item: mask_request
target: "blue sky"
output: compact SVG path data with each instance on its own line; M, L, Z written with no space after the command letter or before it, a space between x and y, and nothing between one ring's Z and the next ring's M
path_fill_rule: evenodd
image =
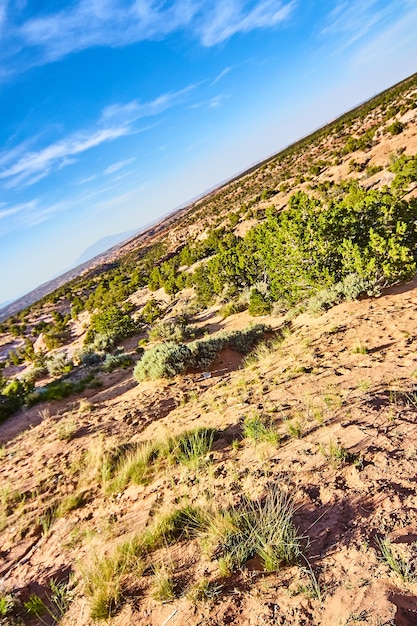
M205 190L267 156L363 100L417 71L417 0L212 0L15 0L0 0L0 260L1 266L0 303L14 299L70 267L88 246L106 235L139 228Z

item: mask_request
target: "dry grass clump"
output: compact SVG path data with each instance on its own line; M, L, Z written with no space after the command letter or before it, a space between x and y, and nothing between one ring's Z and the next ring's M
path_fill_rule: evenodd
M255 414L244 419L243 432L244 437L250 439L253 443L268 442L275 445L279 444L280 438L278 431L272 426L260 415Z
M274 487L267 495L265 499L257 501L245 497L240 507L233 507L227 510L218 510L209 514L207 525L202 537L203 544L212 555L222 559L221 566L224 572L225 565L232 570L243 565L250 558L256 555L260 557L266 571L277 571L282 565L295 563L301 554L301 537L293 523L294 506L289 496L279 489Z
M417 581L417 562L416 555L413 557L402 555L397 545L395 548L387 536L385 539L377 538L376 542L381 554L381 560L394 572L399 576L404 583L412 584Z
M175 598L175 587L172 575L172 568L163 563L154 567L154 577L152 587L152 596L156 601L163 602L169 602Z
M90 599L90 612L92 619L104 620L116 613L124 601L133 577L137 580L143 573L153 552L162 546L168 545L181 538L189 537L193 535L201 522L201 512L197 509L187 506L175 510L168 514L158 517L149 528L139 535L135 535L118 546L114 552L104 557L93 556L91 563L81 569L85 592Z
M94 556L89 566L82 568L85 592L90 597L91 617L98 620L105 619L114 614L125 600L133 579L137 581L150 566L155 574L151 590L152 596L162 602L174 598L174 586L171 570L157 562L153 564L153 553L160 548L167 547L175 542L199 538L200 543L211 558L216 557L223 576L227 576L235 569L244 565L248 559L258 554L266 571L275 571L284 565L295 563L301 555L301 538L293 523L294 507L288 495L276 487L268 493L264 500L255 501L245 497L240 506L224 509L214 506L206 510L187 505L157 517L143 533L134 536L119 546L113 553L100 558ZM190 601L195 602L210 598L219 593L220 587L207 579L192 585L188 592Z
M170 464L183 464L195 469L200 465L212 446L215 433L215 429L202 427L197 429L187 431L179 435L160 442L147 442L138 446L125 444L109 451L104 454L101 472L103 479L103 486L108 493L122 492L128 484L147 484L163 463Z

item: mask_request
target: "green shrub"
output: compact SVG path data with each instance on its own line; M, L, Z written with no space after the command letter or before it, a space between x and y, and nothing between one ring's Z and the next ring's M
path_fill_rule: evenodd
M15 610L18 604L17 600L10 594L0 596L0 617L10 616L11 617ZM1 625L4 622L0 621ZM13 621L10 622L13 624Z
M8 363L17 366L23 363L24 359L23 355L22 355L17 351L10 350L8 354Z
M104 361L101 369L105 372L111 372L117 368L125 368L129 367L132 363L133 359L132 359L131 355L121 352L123 353L112 355L108 354Z
M164 310L160 302L153 298L146 303L141 312L141 320L147 324L151 324L157 320L158 318L162 316Z
M366 162L360 162L356 161L352 158L349 162L349 173L352 172L362 172L365 170L366 166Z
M377 282L370 279L360 277L356 274L350 274L341 281L331 286L316 293L308 302L307 309L312 313L319 313L328 309L337 304L346 300L350 301L358 299L361 295L376 296L380 295L381 290Z
M73 355L73 359L75 364L85 366L91 366L98 365L103 359L103 355L95 351L93 345L88 345L75 351ZM94 341L95 345L99 336L98 334Z
M224 319L232 315L239 313L243 311L247 308L246 304L242 302L230 302L223 305L219 311L219 315Z
M404 124L398 120L395 120L391 125L387 127L388 132L389 132L393 135L397 135L401 133L402 133L405 128Z
M136 365L133 371L133 375L137 383L148 379L171 378L183 372L191 361L191 352L187 345L170 342L157 345L144 352L142 359Z
M409 156L402 154L401 156L393 160L390 166L390 171L396 174L396 175L392 183L392 187L401 191L406 190L411 182L417 182L417 156Z
M21 407L24 401L20 398L15 396L5 396L4 394L0 394L0 423L1 423L18 411Z
M91 350L99 354L103 354L113 349L116 345L120 338L119 334L117 332L109 333L97 333L94 338L91 344Z
M150 341L160 340L167 341L173 341L178 342L187 340L193 338L196 333L196 329L187 325L187 323L183 320L169 320L165 321L162 321L153 326L147 335Z
M365 191L355 183L349 183L349 193L342 189L343 199L323 204L301 192L291 197L288 209L275 216L270 216L267 223L260 224L251 236L251 242L256 242L255 250L262 255L264 270L268 275L271 295L274 300L283 300L292 306L341 281L349 274L354 274L381 287L411 278L416 272L415 254L417 239L417 230L415 220L415 201L403 202L387 191Z
M262 338L270 328L262 324L257 324L242 330L230 331L224 331L212 337L192 342L188 345L192 352L192 361L190 365L194 367L203 368L208 367L216 358L222 349L228 348L244 354L249 353Z
M109 341L113 345L119 340L127 337L137 332L138 327L129 315L116 305L112 305L103 311L92 316L90 328L85 339L85 344L93 344L93 349L100 350L96 343L99 336L101 341L106 344L102 349L109 349Z
M46 367L50 376L55 377L61 375L65 373L69 373L73 368L73 364L65 352L60 352L54 354L47 359L46 363Z
M264 324L253 324L246 328L246 329L221 333L221 335L224 339L224 346L236 351L244 355L249 353L261 340L267 332L271 331L270 327Z
M382 171L383 167L379 165L370 165L366 167L366 173L367 177L370 177L381 171Z
M3 395L8 397L17 398L20 400L24 400L26 394L32 391L34 385L28 381L24 379L19 379L15 378L10 381L3 387L2 392Z
M264 325L258 324L241 331L223 332L209 338L195 341L187 345L170 342L157 345L147 350L142 358L136 365L133 372L134 379L138 382L148 379L164 378L170 378L182 373L189 368L204 368L209 366L215 359L222 349L227 348L246 354L260 341L269 328Z
M62 346L68 343L71 339L71 335L69 329L59 326L51 329L44 333L44 341L46 346L48 350L52 350Z
M209 367L217 357L218 355L225 346L224 339L221 332L218 335L190 343L189 346L191 352L191 356L189 364L189 367L194 367L200 369L204 369Z
M249 307L248 311L251 316L258 316L267 315L271 312L272 306L270 299L257 288L253 288L250 293Z
M48 370L46 366L34 366L29 370L22 376L23 380L28 382L30 386L33 386L36 381L40 380L47 374Z
M0 396L0 423L10 417L22 407L25 403L29 394L30 394L34 387L34 382L23 378L21 379L14 379L4 384Z
M32 406L40 402L58 400L64 399L73 394L82 392L87 388L97 388L103 383L96 377L94 373L92 373L77 381L63 380L63 379L55 381L43 387L38 388L32 392L27 394L25 398L25 401L28 406Z

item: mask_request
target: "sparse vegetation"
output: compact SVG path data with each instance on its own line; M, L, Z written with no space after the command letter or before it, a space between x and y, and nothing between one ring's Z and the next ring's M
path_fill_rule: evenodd
M245 498L240 508L234 508L212 512L209 516L206 529L202 536L203 543L209 551L227 562L231 569L242 566L247 560L257 554L261 558L265 571L275 571L284 565L296 562L301 554L301 539L293 523L294 506L288 495L278 489L274 489L269 492L264 500L256 501Z
M129 483L138 484L146 484L163 461L172 464L181 463L195 469L202 463L205 456L211 449L215 433L214 429L201 427L161 441L148 442L138 446L124 446L110 450L104 455L101 470L101 474L106 489L112 493L123 491Z
M196 337L197 329L189 326L183 318L178 320L164 320L154 325L148 333L148 337L150 341L160 340L165 341L181 342Z
M159 344L147 350L135 367L133 374L136 381L141 382L148 379L171 378L194 367L199 368L208 367L215 359L222 349L229 348L245 354L251 350L267 331L267 327L263 325L254 325L245 330L220 333L213 337L195 341L189 344L170 342Z
M171 569L164 564L157 566L154 570L154 578L152 587L152 597L159 602L168 602L174 599L175 595L175 589L172 577Z
M118 368L123 368L123 369L127 368L132 365L133 360L131 355L126 353L121 352L117 354L112 355L108 354L105 359L102 365L102 370L105 372L111 372Z
M349 454L345 447L333 440L330 440L328 446L326 447L323 445L319 445L319 451L328 459L332 462L337 465L345 462L349 459Z
M381 553L381 557L388 567L400 577L403 582L408 583L414 583L417 579L417 569L415 559L401 555L398 550L396 550L388 537L384 538L377 538L376 543Z
M368 353L368 349L367 346L360 342L358 342L353 346L352 351L353 354L366 354Z
M3 567L0 601L0 626L16 626L26 622L58 624L69 610L68 623L99 621L161 622L177 614L177 621L245 621L323 623L390 622L394 596L399 616L409 598L392 587L408 587L410 599L417 579L414 527L414 471L417 443L413 428L417 403L415 385L414 281L385 293L384 289L415 277L417 258L415 120L404 112L417 108L417 76L297 143L156 226L107 265L95 267L1 324L0 399L1 444L0 530ZM252 316L268 315L272 328L260 323L240 328ZM140 388L123 368L133 369Z
M279 444L280 438L278 431L270 425L268 424L267 420L258 415L245 417L243 428L243 435L255 443L264 442L269 442L276 445Z

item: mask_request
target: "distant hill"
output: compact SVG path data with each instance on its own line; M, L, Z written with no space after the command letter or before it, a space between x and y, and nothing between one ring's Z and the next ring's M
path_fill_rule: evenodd
M118 244L125 241L137 233L137 229L107 236L99 240L87 248L79 258L74 262L74 268L92 259L98 255L108 250Z
M107 237L99 241L84 252L81 258L87 258L84 262L76 262L76 265L66 272L40 285L20 298L14 301L4 303L0 310L0 322L24 309L48 294L52 292L76 277L93 268L112 259L119 248L123 246L131 237L131 232L121 234ZM102 251L94 256L94 249L101 247ZM114 238L118 238L118 243L109 246Z
M209 196L217 190L225 183L221 183L219 187L214 187L197 196L145 225L141 229L137 229L102 238L88 248L84 252L75 262L73 267L66 272L40 285L17 300L0 303L0 322L21 311L57 289L71 280L96 267L114 260L135 247L145 239L159 231L169 227L172 221L192 207L202 198Z
M191 207L198 200L194 199L163 216L145 225L142 229L125 232L103 238L88 248L75 263L76 265L64 273L40 285L17 300L4 303L0 308L0 322L21 311L73 279L98 266L115 260L126 252L134 248L155 233L168 227L177 216ZM101 248L101 252L94 256L94 251ZM86 259L82 263L80 259Z

